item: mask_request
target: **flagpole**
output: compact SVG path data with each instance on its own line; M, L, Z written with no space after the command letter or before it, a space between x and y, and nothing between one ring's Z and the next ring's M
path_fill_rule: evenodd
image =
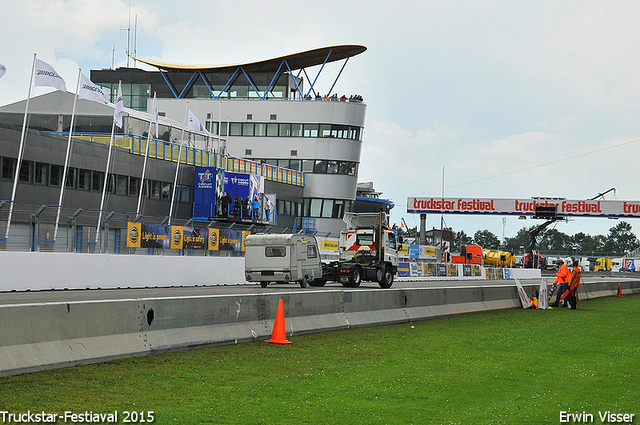
M71 145L74 120L79 88L80 86L81 73L81 69L79 67L78 76L76 90L74 100L70 125L68 141L66 153L65 163L63 173L61 188L58 205L58 208L54 230L53 241L55 244L57 235L59 223L59 219L61 211L61 207L63 199L64 189L66 185L66 178L68 167Z
M171 225L172 214L173 210L176 191L176 187L180 163L181 155L182 140L184 136L184 129L188 124L188 120L189 102L187 102L186 105L184 124L184 127L183 127L180 141L178 145L178 155L175 173L171 201L169 215L168 225Z
M114 138L115 124L115 120L112 124L112 127L110 141L107 161L105 175L106 176L104 181L99 213L97 225L97 229L95 241L96 249L99 249L98 243L100 238L101 228L101 221L106 191L109 172L112 149Z
M9 233L14 205L15 196L21 165L23 150L25 136L28 111L29 104L33 82L33 76L35 68L36 54L34 53L33 61L28 92L28 96L26 102L23 124L16 167L9 210L4 241L7 241Z
M114 138L115 127L116 123L114 118L112 125L111 135L108 153L108 157L106 167L105 175L106 177L104 182L98 219L96 236L95 240L96 246L97 250L100 237L101 229L101 221L107 185L107 180L110 166L110 162L112 153L112 149ZM122 92L121 91L120 86L121 84L120 80L118 93ZM116 99L117 104L118 99Z
M140 190L139 192L138 203L136 211L136 219L140 214L140 208L142 196L144 189L144 182L146 170L148 155L149 151L150 137L153 123L150 118L149 130L148 131L147 142L143 167ZM157 105L156 92L154 92L154 106L153 110L155 111L156 105Z

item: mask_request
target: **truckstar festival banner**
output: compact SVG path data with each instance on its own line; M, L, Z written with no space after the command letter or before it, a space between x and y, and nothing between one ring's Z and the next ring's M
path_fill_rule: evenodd
M555 207L557 217L572 217L576 216L589 217L621 217L640 218L640 201L574 200L542 198L530 199L471 198L427 198L409 197L407 203L407 213L423 214L427 213L452 214L485 214L533 216L536 212L536 207Z

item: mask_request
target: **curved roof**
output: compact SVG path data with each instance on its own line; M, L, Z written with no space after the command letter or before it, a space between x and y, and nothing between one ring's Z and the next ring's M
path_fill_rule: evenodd
M136 60L158 68L165 71L180 72L187 72L202 71L214 73L234 72L239 66L250 72L276 72L284 60L287 61L291 70L295 70L323 64L325 62L332 62L348 58L357 55L366 51L366 47L361 45L339 45L324 47L256 62L242 64L228 65L197 65L175 64L147 59L133 58Z

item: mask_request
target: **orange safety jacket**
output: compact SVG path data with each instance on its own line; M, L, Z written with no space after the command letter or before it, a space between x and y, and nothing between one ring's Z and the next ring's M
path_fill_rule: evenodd
M578 266L574 267L570 278L569 287L565 293L561 296L561 300L563 300L570 294L575 296L578 303L579 303L578 293L577 289L580 283L581 279L581 268Z
M571 274L567 266L563 263L558 272L556 275L557 276L553 283L554 284L561 283L568 283Z

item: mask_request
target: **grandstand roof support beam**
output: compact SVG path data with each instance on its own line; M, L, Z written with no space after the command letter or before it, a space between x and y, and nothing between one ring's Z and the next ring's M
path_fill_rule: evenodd
M179 98L174 85L173 84L169 79L166 74L162 69L159 69L160 73L169 87L171 91L176 99Z
M324 68L330 57L333 50L334 49L330 49L323 63L314 80L311 84L309 93L312 90L315 85L320 74Z
M302 99L304 99L304 95L301 91L297 83L297 79L295 78L293 78L295 86L297 91L300 95ZM293 73L290 68L288 62L285 61L288 70L291 75L293 75Z
M234 73L227 82L221 91L218 95L219 96L213 96L218 100L225 91L231 84L232 82L236 77L239 69L237 68Z
M329 91L330 94L332 92L335 85L347 63L349 59L350 58L346 58L344 63L340 71L336 77L336 78Z
M189 80L178 97L179 98L183 98L183 95L185 95L193 85L197 79L198 72L194 72Z
M253 81L251 77L247 74L243 67L240 68L250 84L253 88L255 92L261 100L264 100L264 97L262 96L261 95Z
M280 71L283 63L285 63L287 62L283 60L280 64L277 71L276 71L272 80L267 88L265 92L265 98L277 80Z

